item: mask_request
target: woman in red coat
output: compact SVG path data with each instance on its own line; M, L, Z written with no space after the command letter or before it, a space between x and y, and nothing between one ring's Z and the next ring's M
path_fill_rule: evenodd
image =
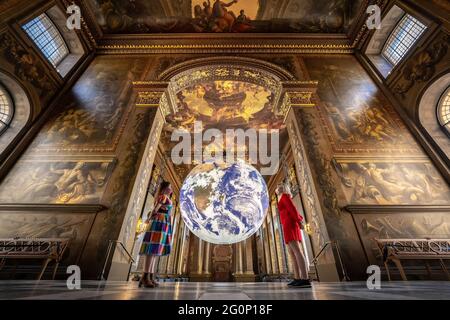
M285 242L288 247L289 253L293 262L294 272L294 280L287 285L295 287L311 287L311 285L307 272L305 259L302 251L302 247L301 243L302 239L301 230L303 227L303 218L297 210L292 200L290 195L283 184L280 184L276 190L278 197L278 209L280 216L280 220L282 225Z

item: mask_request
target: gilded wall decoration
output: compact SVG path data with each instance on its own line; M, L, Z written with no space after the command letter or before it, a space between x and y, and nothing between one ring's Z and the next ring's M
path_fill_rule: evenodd
M133 178L137 173L145 144L153 122L157 110L155 108L146 110L142 113L138 113L131 129L133 133L126 146L124 152L124 158L119 160L119 163L110 182L111 186L107 193L105 200L109 201L109 205L107 205L109 209L102 222L98 227L99 229L98 241L97 245L101 246L94 249L99 260L103 257L109 240L114 238L120 229L121 219L125 214L134 180Z
M14 65L14 72L17 77L24 81L28 82L38 89L40 97L48 99L50 97L56 92L57 85L50 77L47 73L47 69L43 62L30 50L25 48L11 35L7 33L0 34L0 47L3 51L3 56L10 64Z
M320 190L323 194L323 204L327 211L327 215L331 218L336 218L341 215L341 211L338 205L336 184L335 186L333 175L333 169L331 163L331 159L324 153L320 147L319 136L315 122L315 117L311 114L302 109L297 109L296 113L300 126L300 130L305 142L305 147L308 151L309 159L315 171Z
M401 73L401 78L392 91L403 96L417 83L429 81L436 73L436 66L447 54L450 41L450 35L445 35L423 50L415 54L404 67Z
M7 203L40 203L63 204L88 204L99 203L104 191L106 183L114 167L114 162L62 161L35 161L25 160L17 163L15 167L5 179L0 186L0 202Z
M156 154L164 123L163 115L158 111L157 114L154 118L148 140L146 143L146 147L138 174L133 192L130 198L129 206L125 218L126 222L125 222L121 240L125 247L129 249L132 253L132 247L134 243L136 226L138 220L144 209L145 205L146 196L151 178L152 169Z
M412 138L398 115L378 88L354 57L348 56L334 57L304 58L305 64L311 77L319 81L318 95L320 99L319 106L321 118L332 146L335 153L365 153L369 152L384 153L394 152L408 154L421 152L418 145Z
M304 79L306 78L303 73L302 71L297 64L297 60L295 56L289 55L269 55L265 54L267 55L257 55L253 56L257 59L260 59L276 65L284 69L290 73L297 79Z
M450 188L434 167L431 162L402 162L402 160L394 161L378 161L374 160L365 162L352 162L336 163L336 169L340 177L348 203L355 204L379 204L383 205L404 204L446 204L450 203Z
M66 96L60 102L62 111L47 123L33 143L32 148L35 152L59 152L63 151L72 152L99 152L114 151L118 143L131 110L129 106L132 97L131 82L140 79L147 62L144 58L126 59L112 59L108 57L98 57L87 70Z
M362 0L349 1L343 0L247 0L243 1L203 0L184 1L166 0L154 0L150 1L138 0L134 1L112 0L89 0L89 7L95 14L98 24L105 34L129 34L137 33L141 34L156 33L225 33L254 32L271 33L309 33L313 32L324 33L343 33L348 31L356 16L361 8ZM168 9L177 7L176 11Z
M313 188L314 184L311 172L308 167L305 150L300 143L299 139L294 139L299 133L294 122L288 125L288 130L298 174L298 179L300 182L299 188L301 191L301 195L303 199L303 204L305 208L305 214L309 223L312 225L313 233L311 236L315 252L319 252L322 247L328 239L328 237L321 213L320 206L315 196L315 191Z
M405 213L401 214L397 213L389 214L354 214L355 221L370 263L373 264L380 264L382 260L380 253L373 240L374 238L385 239L395 239L433 238L431 239L448 238L450 234L450 217L449 213L441 213L437 212L432 214L416 213Z

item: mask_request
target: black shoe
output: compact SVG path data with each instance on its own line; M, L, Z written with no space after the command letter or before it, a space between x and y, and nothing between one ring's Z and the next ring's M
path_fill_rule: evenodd
M305 279L307 280L298 280L293 284L290 286L297 288L310 288L312 287L311 283L309 279Z
M293 280L286 285L291 286L295 285L298 281L302 281L299 279L295 279Z

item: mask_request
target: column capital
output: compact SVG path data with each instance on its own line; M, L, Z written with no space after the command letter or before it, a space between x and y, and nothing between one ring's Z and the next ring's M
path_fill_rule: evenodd
M314 95L317 91L318 81L286 81L282 82L283 89L281 99L278 107L275 113L283 115L285 122L291 108L298 107L314 107L315 105L313 99Z
M169 82L159 81L134 81L133 84L133 88L137 95L136 100L136 106L141 107L151 107L160 108L161 111L164 117L177 112L176 103L170 97L168 90L169 86Z

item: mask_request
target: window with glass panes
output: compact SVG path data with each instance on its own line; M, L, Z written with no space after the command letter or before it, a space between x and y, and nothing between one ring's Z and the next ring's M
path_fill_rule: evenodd
M14 112L12 100L8 93L4 87L0 85L0 133L3 133L9 126L12 120L13 114Z
M69 54L69 50L62 36L50 18L44 13L33 19L22 26L23 29L33 41L43 54L52 64L56 68L61 61Z
M385 58L393 65L397 65L408 52L417 41L426 29L427 27L417 19L410 15L406 14L400 21L391 34L388 39L383 49L382 53Z
M440 101L438 108L438 116L440 124L441 124L446 131L450 134L450 86L444 93Z

